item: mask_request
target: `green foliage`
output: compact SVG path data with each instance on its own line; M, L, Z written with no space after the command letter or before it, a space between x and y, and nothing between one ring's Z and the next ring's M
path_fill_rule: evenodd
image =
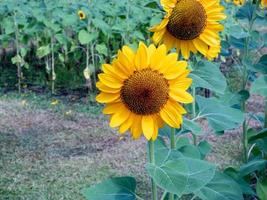
M130 177L118 177L110 179L109 179L105 181L91 187L83 190L83 195L89 200L134 200L136 199L135 192L136 186L136 182L134 178Z
M226 106L221 103L215 98L211 98L207 99L199 96L197 98L197 102L199 107L199 111L198 118L206 118L209 122L210 126L217 132L218 132L235 128L240 125L243 121L244 117L243 113L239 110L228 106Z
M226 88L226 80L219 68L219 65L217 64L206 61L200 61L195 65L193 66L193 70L191 74L190 75L193 80L193 87L198 87L210 89L210 90L220 94L223 94Z

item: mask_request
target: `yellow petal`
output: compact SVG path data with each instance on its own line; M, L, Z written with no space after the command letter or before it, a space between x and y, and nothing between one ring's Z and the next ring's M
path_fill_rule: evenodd
M130 114L130 111L126 108L124 107L126 106L122 106L122 108L118 109L117 112L116 112L111 116L110 121L110 127L112 127L112 128L120 126L121 124L127 120Z
M123 104L120 102L116 102L118 103L111 103L107 104L105 108L104 108L102 112L104 113L102 114L113 114L115 113L122 108L123 108Z
M135 61L135 66L137 70L141 70L147 67L148 67L148 60L149 60L147 47L146 46L143 42L140 42L139 45L139 47L136 54Z
M117 89L122 87L123 86L123 82L110 75L106 74L102 74L104 73L100 74L99 73L98 77L101 82L109 87Z
M121 125L119 129L119 133L121 134L125 133L129 128L130 130L130 128L134 122L134 114L132 113L131 112L127 120Z
M170 97L177 101L181 103L191 103L193 102L193 98L192 95L187 92L183 90L174 88L170 88L170 94L169 92Z
M142 128L141 124L142 118L143 117L135 115L134 119L134 123L132 124L131 131L133 139L139 139L142 133Z
M186 61L179 61L174 64L176 65L170 66L167 64L169 63L166 63L167 69L164 73L164 77L169 80L174 79L181 75L185 70L187 66L188 65Z
M119 93L113 94L112 94L101 92L100 94L96 96L96 101L100 103L108 103L115 102L120 99L120 95Z
M147 140L150 140L151 139L154 132L154 121L152 116L143 116L142 119L142 127L143 133Z
M160 45L151 56L150 67L153 68L157 66L162 62L162 58L166 57L167 51L166 46L164 45Z

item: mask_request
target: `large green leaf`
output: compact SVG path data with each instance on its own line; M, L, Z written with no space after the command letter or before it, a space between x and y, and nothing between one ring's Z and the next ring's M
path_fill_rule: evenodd
M263 179L265 180L260 180L257 182L256 189L257 194L260 200L266 200L267 198L267 178Z
M154 143L155 147L155 163L157 166L161 166L162 165L169 160L174 160L179 158L183 156L182 153L176 150L172 150L169 148L167 146L163 138L159 137L158 138Z
M183 127L182 127L184 131L188 131L187 130L191 132L196 135L203 135L204 133L204 132L201 127L198 123L193 121L194 120L190 120L186 118L184 118Z
M267 66L266 68L267 64L267 54L263 55L260 59L257 64L255 64L253 68L256 72L260 72L266 74L267 74Z
M193 193L199 197L203 200L243 200L243 197L242 192L239 186L233 179L226 175L219 172L216 172L215 176L213 178L209 183L199 190Z
M104 181L96 185L89 188L83 190L82 192L86 199L91 200L135 200L136 198L135 192L136 186L136 182L134 178L132 177L115 177L117 178L112 178Z
M224 77L219 68L219 65L217 64L206 61L199 61L198 64L193 67L193 70L190 76L193 80L193 87L197 87L206 88L211 90L217 93L223 94L227 86L225 77Z
M243 114L240 110L232 108L232 107L224 105L215 98L209 98L209 99L199 96L197 96L197 103L199 107L199 112L198 117L201 118L206 118L209 122L210 125L216 132L232 129L237 127L242 123L244 119L244 115Z
M169 161L164 164L160 166L155 165L150 163L146 165L147 173L153 178L157 185L169 192L173 193L179 196L191 193L200 189L210 182L213 177L215 173L215 166L205 161L200 160L191 158L182 157L175 160Z
M251 89L251 93L262 95L262 96L267 97L267 75L263 76L261 76L256 79L253 83Z
M242 177L246 176L256 171L260 171L264 169L265 169L267 162L266 160L261 159L259 160L253 160L245 164L240 167L239 176Z

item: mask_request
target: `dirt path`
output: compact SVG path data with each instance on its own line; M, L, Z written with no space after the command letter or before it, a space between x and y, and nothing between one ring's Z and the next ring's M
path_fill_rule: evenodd
M45 110L36 108L31 105L24 105L22 101L6 101L0 100L0 172L0 199L49 199L53 200L60 199L78 200L83 198L80 194L80 190L88 185L96 182L113 175L137 175L137 179L141 184L141 188L146 184L143 167L145 160L145 140L133 141L128 137L122 138L108 127L107 121L100 118L90 118L78 113L73 113L71 116L61 115L50 110Z
M60 112L56 112L54 108L49 107L41 108L35 104L19 99L0 99L0 200L17 200L21 199L30 200L83 200L80 190L88 185L92 184L114 175L131 175L136 177L138 182L138 189L140 196L144 196L150 195L145 192L147 189L149 180L144 170L146 142L144 139L133 141L129 136L121 137L115 130L111 130L108 126L108 121L103 115L91 117L72 108L67 106ZM209 132L205 137L213 145L213 150L208 159L222 167L230 165L236 166L240 164L241 153L242 149L240 142L239 130L231 131L220 137L215 136L210 132L208 128L204 128ZM260 101L255 105L261 105ZM71 113L67 114L70 109Z

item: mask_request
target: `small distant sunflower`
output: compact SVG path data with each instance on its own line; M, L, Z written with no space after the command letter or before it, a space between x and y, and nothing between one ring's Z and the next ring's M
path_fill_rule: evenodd
M86 14L81 10L78 11L78 15L80 19L80 20L84 20L86 18Z
M267 0L261 0L261 5L263 8L267 8Z
M126 45L118 53L117 57L113 60L112 64L104 64L102 67L103 73L99 74L99 81L96 86L101 92L95 99L100 103L105 103L106 107L103 109L103 113L111 115L110 122L110 126L114 128L119 126L119 132L122 134L129 130L134 139L138 139L143 133L147 140L156 140L159 128L164 126L165 123L172 127L179 128L182 123L182 116L187 111L182 107L181 103L192 103L193 97L186 91L192 83L192 79L187 77L190 72L187 68L187 61L177 61L178 53L173 53L167 54L167 50L165 45L160 45L157 49L153 44L148 47L143 43L140 43L137 51L135 52Z
M164 43L167 47L167 49L176 48L177 52L181 52L183 57L187 60L190 56L190 52L195 53L199 52L206 57L210 46L218 46L220 42L219 32L223 30L224 27L218 21L225 19L226 15L223 13L224 7L220 5L220 0L161 0L161 4L166 12L165 16L161 23L151 28L150 31L154 32L153 38L154 44Z
M233 3L237 6L241 6L245 4L245 0L233 0Z

